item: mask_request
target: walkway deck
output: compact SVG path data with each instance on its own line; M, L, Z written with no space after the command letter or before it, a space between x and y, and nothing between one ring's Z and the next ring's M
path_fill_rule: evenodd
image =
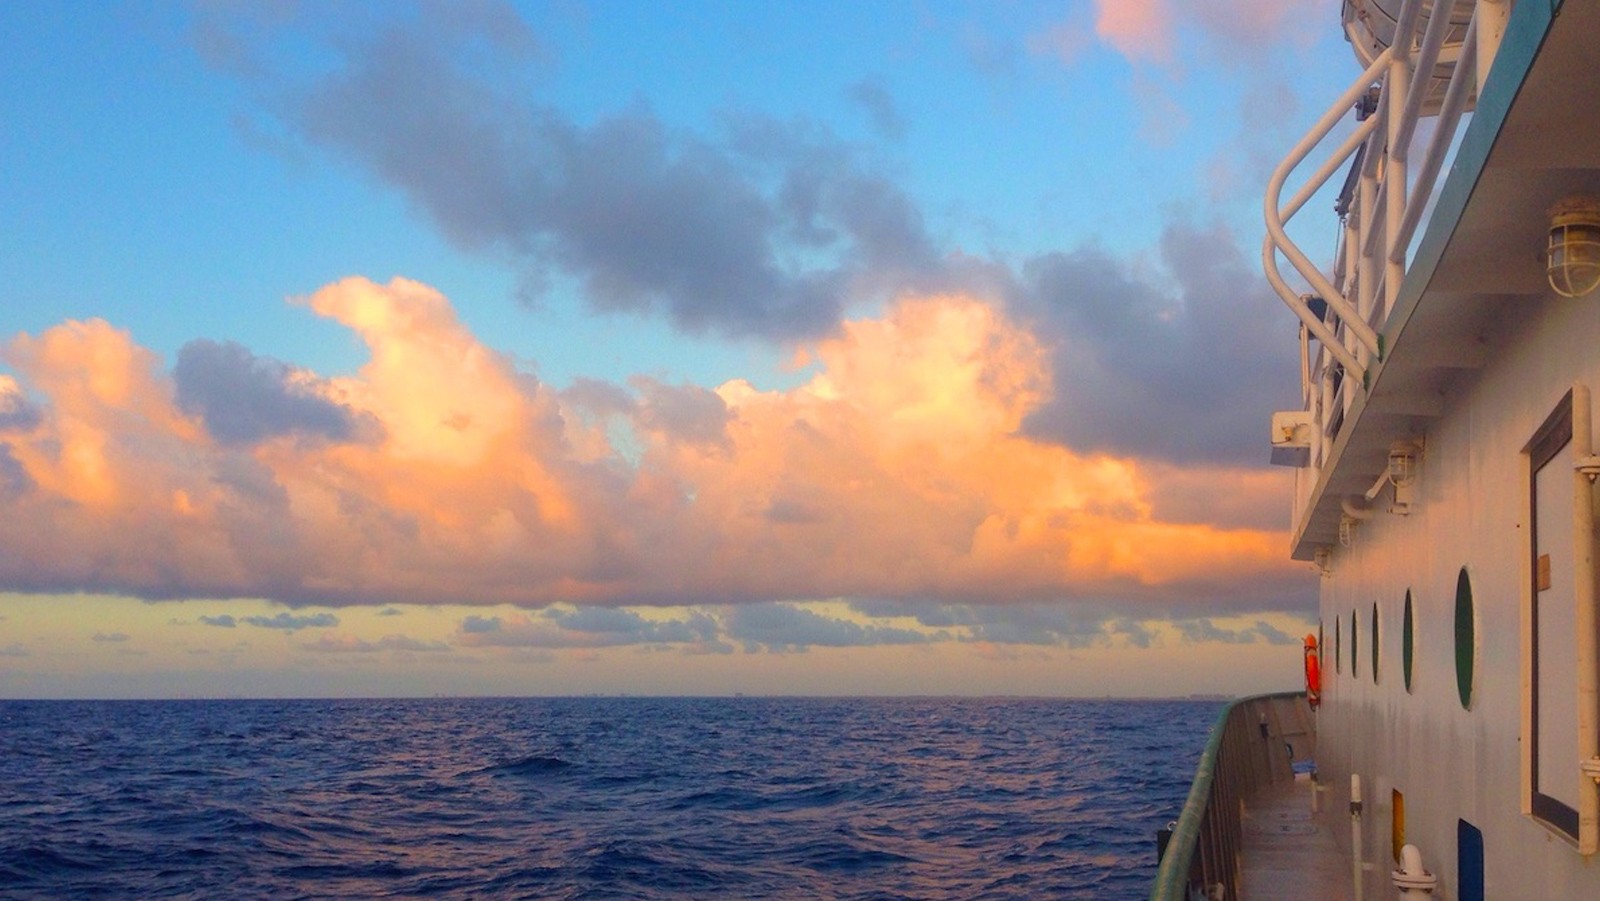
M1350 864L1330 830L1340 823L1327 811L1328 793L1324 792L1322 814L1311 814L1311 783L1305 779L1267 786L1244 802L1242 862L1240 896L1244 901L1270 901L1274 899L1295 899L1299 901L1347 901L1352 896Z

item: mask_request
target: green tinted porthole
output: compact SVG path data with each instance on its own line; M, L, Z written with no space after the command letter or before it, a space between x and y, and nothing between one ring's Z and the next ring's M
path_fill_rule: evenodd
M1407 693L1412 691L1415 631L1414 614L1412 594L1408 588L1404 600L1402 632L1402 647L1403 679Z
M1350 616L1351 648L1351 674L1353 678L1359 678L1359 645L1357 612L1353 609Z
M1335 620L1334 657L1335 667L1336 674L1342 673L1342 637L1341 622L1337 617Z
M1462 567L1459 574L1456 590L1454 632L1455 636L1455 664L1458 693L1463 708L1470 709L1475 663L1475 615L1472 591L1467 569Z
M1371 674L1375 684L1379 683L1380 669L1380 638L1378 605L1374 603L1372 607L1371 622L1371 636L1370 640L1371 652Z

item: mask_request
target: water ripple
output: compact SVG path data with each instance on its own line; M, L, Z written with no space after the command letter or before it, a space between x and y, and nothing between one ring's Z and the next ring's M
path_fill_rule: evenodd
M1153 833L1178 812L1215 703L966 699L591 699L177 702L0 702L0 898L355 898L585 898L827 897L844 899L1097 898L1140 895L1153 872Z

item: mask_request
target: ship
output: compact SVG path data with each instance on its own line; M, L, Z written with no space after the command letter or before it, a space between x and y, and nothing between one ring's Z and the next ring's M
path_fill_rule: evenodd
M1600 0L1344 0L1339 20L1354 56L1349 85L1275 170L1265 190L1263 270L1291 312L1283 340L1299 340L1300 405L1271 415L1269 459L1294 471L1288 554L1319 573L1318 619L1307 639L1304 688L1235 702L1218 718L1183 811L1168 829L1153 899L1600 898L1600 659L1597 655L1595 391L1600 377ZM1296 240L1335 230L1339 239L1315 260Z

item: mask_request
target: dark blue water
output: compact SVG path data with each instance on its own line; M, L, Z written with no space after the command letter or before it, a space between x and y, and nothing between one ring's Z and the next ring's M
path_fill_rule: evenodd
M861 898L1122 898L1143 896L1154 870L1153 834L1180 809L1216 703L973 699L676 699L576 698L316 701L0 702L0 896L7 898Z

